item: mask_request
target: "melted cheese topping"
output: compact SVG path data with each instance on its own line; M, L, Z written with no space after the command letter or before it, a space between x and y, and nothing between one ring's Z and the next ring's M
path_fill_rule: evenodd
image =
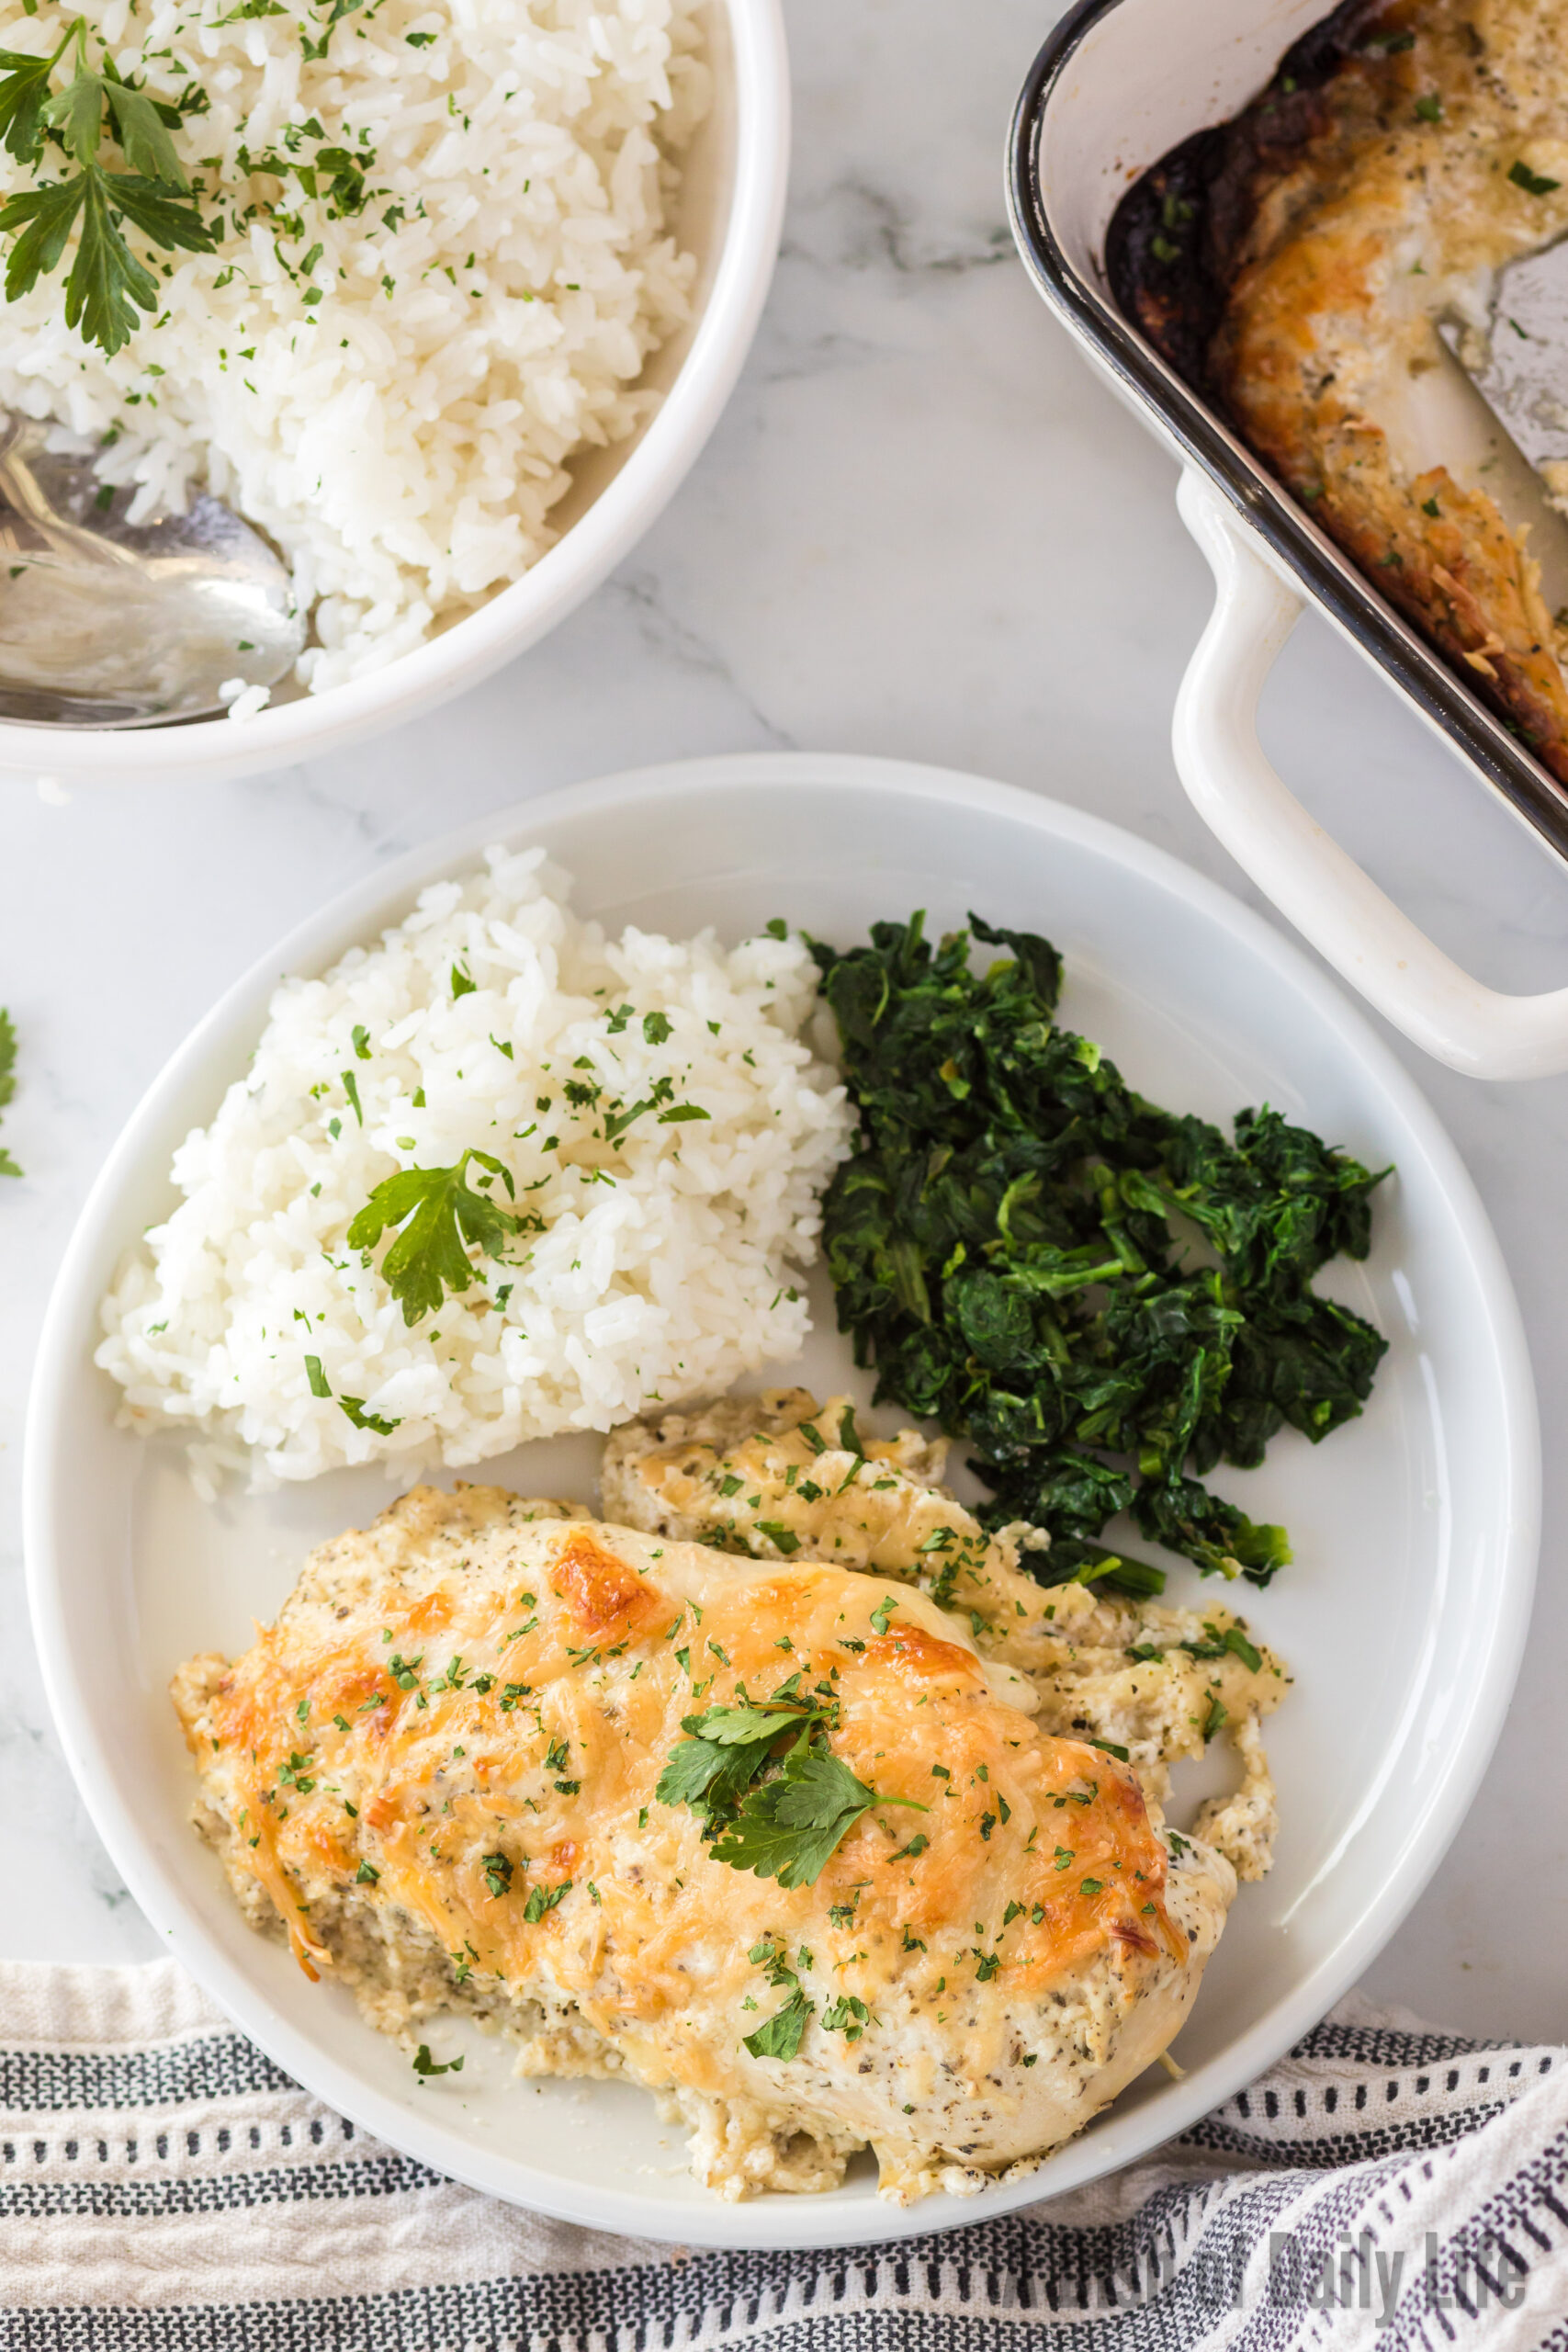
M1201 1756L1212 1735L1223 1726L1243 1768L1238 1790L1204 1806L1198 1826L1244 1879L1260 1878L1271 1864L1278 1808L1258 1724L1281 1700L1289 1682L1279 1657L1249 1640L1226 1650L1227 1634L1247 1635L1244 1620L1217 1602L1200 1611L1126 1600L1092 1586L1042 1584L1019 1566L1049 1551L1049 1536L1019 1522L989 1534L941 1482L947 1445L907 1429L889 1441L860 1438L846 1397L820 1404L800 1388L732 1399L619 1430L607 1442L602 1475L606 1507L629 1525L679 1538L725 1545L762 1559L806 1555L914 1584L967 1627L980 1651L1026 1674L1044 1728L1123 1747L1156 1817L1169 1792L1171 1765Z
M871 2138L897 2192L1031 2154L1075 2129L1171 2036L1190 2001L1235 1883L1212 1855L1174 1871L1132 1773L1089 1744L1046 1736L992 1687L994 1671L928 1600L906 1589L822 1565L754 1565L618 1528L543 1520L501 1490L420 1488L375 1524L316 1554L281 1617L240 1660L193 1659L175 1693L204 1788L204 1818L253 1917L264 1894L306 1968L387 1984L386 1950L412 1941L436 1972L423 2004L465 1997L520 2034L544 2066L622 2070L697 2109L742 2118L735 2163L712 2131L716 2185L791 2184L779 2160L746 2161L805 2131L840 2167L846 2149ZM762 1695L795 1671L832 1697L831 1751L871 1788L925 1809L873 1808L853 1826L814 1885L791 1890L716 1862L689 1808L660 1804L656 1785L686 1717L747 1686ZM797 2059L755 2058L742 2042L782 2002L753 1952L766 1941L792 1954L814 2010Z

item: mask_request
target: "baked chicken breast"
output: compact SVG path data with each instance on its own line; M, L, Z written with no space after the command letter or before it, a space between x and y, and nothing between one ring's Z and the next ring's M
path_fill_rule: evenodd
M196 1815L254 1924L286 1935L306 1971L351 1985L373 2023L407 2040L436 2010L464 2010L518 2041L523 2072L628 2075L692 2124L694 2168L720 2195L829 2186L869 2143L887 2198L973 2189L1073 2134L1166 2048L1186 2016L1235 1887L1230 1865L1208 1847L1156 1829L1133 1771L1091 1741L1045 1733L1015 1701L1029 1694L1006 1662L983 1660L964 1631L908 1584L817 1562L756 1560L546 1510L497 1488L413 1489L373 1524L316 1551L276 1623L241 1658L193 1657L173 1690L201 1787Z
M1498 440L1474 461L1435 439L1425 391L1451 363L1438 336L1440 321L1483 337L1496 271L1568 229L1568 0L1348 0L1291 48L1266 90L1233 121L1195 135L1145 173L1123 198L1108 236L1107 268L1117 301L1177 369L1206 395L1319 523L1557 776L1568 783L1568 631L1542 597L1539 566L1501 489L1513 458ZM1548 490L1562 506L1567 486L1548 469Z
M1044 1565L1050 1536L1020 1521L989 1533L942 1483L948 1445L908 1429L886 1440L863 1437L847 1396L818 1403L803 1388L738 1397L620 1428L608 1439L600 1478L606 1512L629 1526L777 1560L809 1555L915 1585L967 1629L981 1655L1008 1663L1028 1678L1043 1728L1123 1748L1157 1820L1170 1792L1170 1767L1199 1757L1222 1731L1240 1766L1235 1789L1202 1804L1193 1826L1246 1880L1260 1879L1271 1864L1279 1808L1259 1726L1290 1686L1280 1659L1251 1638L1244 1620L1216 1601L1201 1611L1129 1599L1075 1583L1043 1584L1022 1564Z

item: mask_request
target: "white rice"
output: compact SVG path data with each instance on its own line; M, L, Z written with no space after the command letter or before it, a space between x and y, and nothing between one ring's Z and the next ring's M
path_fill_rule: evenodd
M478 875L429 888L408 920L318 979L288 978L277 990L249 1073L174 1156L182 1204L129 1256L107 1301L98 1362L125 1389L122 1419L141 1429L188 1428L201 1489L231 1467L265 1485L371 1459L468 1465L539 1435L610 1428L660 1400L720 1392L741 1372L795 1353L809 1326L795 1272L815 1254L820 1192L847 1148L852 1119L835 1075L804 1039L818 1001L815 967L800 938L762 936L726 951L710 932L682 943L629 929L616 941L570 911L567 878L534 853L491 852ZM378 1269L392 1236L366 1254L347 1250L346 1227L375 1188L402 1167L451 1167L470 1146L502 1159L543 1229L508 1241L502 1264L468 1250L476 1282L411 1329ZM606 1108L650 1099L706 1111L707 1118L670 1124L646 1110L610 1145L601 1139ZM397 1427L389 1436L353 1425L344 1397ZM604 1090L598 1103L572 1106L567 1085ZM455 996L454 971L474 983Z
M655 398L634 388L647 356L686 318L694 265L664 232L678 152L707 105L710 77L696 51L695 0L365 0L333 26L323 60L303 55L329 21L332 0L272 0L276 13L241 16L236 0L73 0L125 73L170 103L198 86L210 103L173 134L183 165L225 228L216 255L157 254L163 308L112 360L63 325L62 271L1 313L0 403L96 441L118 433L99 469L107 480L144 484L136 518L183 502L186 481L198 478L279 542L316 626L299 676L318 691L384 665L516 578L552 543L547 513L567 488L572 453L626 436ZM42 54L60 38L61 10L0 0L0 48ZM365 206L344 216L323 172L311 197L301 175L321 146L346 149L364 164ZM33 184L33 173L0 153L0 197Z

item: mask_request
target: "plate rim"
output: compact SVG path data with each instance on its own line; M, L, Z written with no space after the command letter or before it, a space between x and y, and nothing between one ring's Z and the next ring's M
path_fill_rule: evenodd
M84 1313L94 1323L98 1300L83 1287L125 1183L143 1166L145 1132L237 1018L265 1000L283 972L319 966L396 915L389 910L496 842L514 842L562 815L602 817L622 806L696 786L778 788L829 782L989 812L1075 844L1168 890L1275 969L1335 1044L1347 1047L1415 1131L1468 1247L1471 1286L1496 1348L1505 1448L1497 1520L1505 1529L1485 1645L1456 1745L1416 1838L1391 1865L1377 1896L1314 1970L1240 2037L1131 2116L1110 2117L1049 2158L1051 2197L1137 2162L1276 2063L1347 1991L1396 1930L1436 1872L1476 1796L1503 1728L1528 1634L1540 1542L1540 1412L1515 1290L1485 1208L1460 1153L1413 1078L1367 1017L1292 938L1183 860L1105 819L1029 789L920 763L854 753L749 752L659 763L526 797L413 847L348 887L293 926L227 987L152 1078L112 1145L72 1229L40 1326L23 1449L23 1538L29 1611L47 1702L73 1777L98 1836L153 1931L239 2028L295 2080L392 2146L502 2201L628 2238L737 2250L876 2244L993 2219L1042 2198L1038 2173L961 2200L942 2195L902 2209L830 2190L822 2197L706 2205L566 2181L512 2157L491 2156L434 2114L417 2120L279 2016L246 1968L231 1961L159 1859L154 1835L141 1828L77 1680L62 1607L71 1571L56 1544L51 1463L67 1418Z

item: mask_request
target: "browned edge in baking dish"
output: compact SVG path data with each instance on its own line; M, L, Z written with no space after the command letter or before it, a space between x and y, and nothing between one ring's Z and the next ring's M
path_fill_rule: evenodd
M1314 603L1328 612L1504 800L1563 858L1568 860L1568 794L1371 588L1221 421L1114 307L1106 289L1084 277L1052 229L1042 187L1040 158L1053 96L1086 37L1123 0L1079 0L1051 31L1032 65L1013 114L1008 150L1008 199L1014 238L1039 291L1051 308L1225 495Z

